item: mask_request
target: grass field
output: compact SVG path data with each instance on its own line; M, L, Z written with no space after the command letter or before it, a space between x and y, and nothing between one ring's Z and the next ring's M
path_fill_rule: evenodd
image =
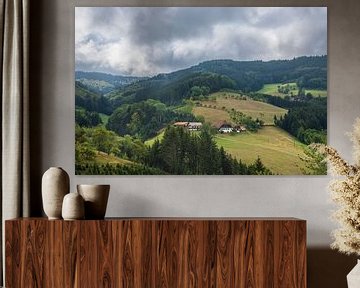
M154 137L150 139L145 141L144 144L148 146L152 146L154 144L155 140L157 140L161 141L163 139L165 131L163 130L165 129L162 130ZM191 131L191 134L198 134L201 132L199 131Z
M280 93L278 91L278 85L283 86L287 84L276 83L272 83L274 84L265 84L263 88L261 90L257 91L259 93L271 95L275 96L284 97L286 96L286 94ZM305 93L310 93L315 97L319 96L322 97L327 97L327 91L325 90L307 89L306 88ZM290 90L292 91L294 95L297 95L298 94L298 90L297 88L294 90ZM296 85L296 83L287 83L290 85Z
M278 83L274 83L272 84L265 84L263 88L261 90L257 91L259 93L271 95L276 96L284 97L286 95L278 92L278 88L279 84L281 86L284 84ZM292 90L293 94L296 95L297 95L298 91L297 87L296 90ZM293 85L296 83L289 83L289 85Z
M283 175L299 175L303 174L304 165L299 156L305 156L303 151L305 146L285 131L275 126L265 126L256 133L252 133L248 132L239 134L217 134L214 136L218 146L222 146L228 153L247 164L252 164L259 156L265 166L269 168L273 173ZM234 109L252 117L262 119L267 125L272 125L274 114L279 117L287 112L286 110L266 103L252 100L246 97L247 100L243 100L244 96L236 93L218 92L209 96L209 100L201 101L201 105L206 105L207 107L202 106L188 105L186 108L192 107L192 113L197 116L202 116L207 123L214 124L223 121L231 121L228 111ZM160 131L157 136L145 142L145 144L151 146L156 139L162 140L165 131Z
M161 130L156 136L146 141L145 140L145 145L150 146L152 146L157 138L160 142L163 138L164 134L164 130Z
M228 153L247 164L253 163L255 159L259 156L263 162L265 166L269 168L274 174L289 175L298 175L303 174L300 168L304 168L304 163L300 160L299 155L304 156L302 148L306 147L285 131L279 128L272 126L265 126L256 133L245 133L232 135L226 134L215 134L215 140L219 146L223 146L227 153ZM145 142L145 144L151 146L156 139L162 139L164 134L164 130L155 137Z
M230 122L230 118L229 113L223 110L216 109L203 107L194 107L192 113L196 116L200 116L204 117L205 121L213 125L221 121L225 121Z
M253 162L259 155L265 166L269 168L274 173L284 175L296 175L303 174L301 170L304 166L303 162L300 160L299 155L304 155L303 152L304 145L302 144L289 134L281 129L273 126L268 126L263 128L256 133L248 133L232 135L226 134L217 134L215 138L218 145L223 147L228 153L248 164Z
M113 164L131 164L134 163L128 160L122 159L112 155L107 155L107 154L102 152L98 152L96 155L95 160L96 163L101 164L108 164L106 163Z
M176 108L173 110L175 111L183 113L187 113L191 114L192 112L192 110L195 104L189 100L186 104Z
M327 91L325 90L309 89L305 90L306 93L308 93L308 92L312 94L315 97L319 96L322 97L327 97Z
M201 101L202 105L206 105L207 107L194 107L193 112L196 116L203 116L207 122L214 123L224 120L229 121L230 119L229 115L224 109L228 110L235 109L236 111L240 111L247 115L252 117L255 121L257 118L264 121L265 125L273 125L274 114L279 118L287 112L287 110L267 103L252 100L247 98L247 100L239 100L240 94L223 92L219 92L213 94L208 97L215 100L211 100ZM213 108L206 108L209 106Z
M106 125L108 122L108 120L110 116L107 115L102 113L99 113L99 115L104 126L106 126Z

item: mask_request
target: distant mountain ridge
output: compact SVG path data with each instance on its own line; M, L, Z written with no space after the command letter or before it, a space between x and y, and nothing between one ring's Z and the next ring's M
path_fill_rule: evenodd
M124 76L98 72L93 72L75 71L75 80L83 85L89 90L96 93L105 94L113 90L132 83L142 80L146 79L146 77Z
M260 60L250 61L239 61L228 59L221 59L205 61L185 69L166 74L159 75L167 75L168 78L175 78L184 74L199 72L210 72L225 75L236 81L238 88L247 91L259 90L263 84L271 83L294 82L302 80L307 88L315 88L307 80L315 78L324 82L315 84L316 88L327 89L327 54L320 56L303 56L287 60L276 60L264 61ZM259 83L254 83L256 81Z
M119 88L107 94L106 97L112 100L116 106L126 103L132 103L146 100L147 99L156 99L168 105L175 105L180 103L184 99L191 97L191 89L196 86L201 87L205 87L210 93L219 91L221 89L229 89L240 90L244 92L254 92L260 90L264 84L273 83L284 83L295 82L301 87L309 89L321 89L326 90L327 86L327 55L322 56L304 56L288 60L256 61L212 60L203 62L197 65L184 69L168 73L159 74L153 77L134 82L128 85Z

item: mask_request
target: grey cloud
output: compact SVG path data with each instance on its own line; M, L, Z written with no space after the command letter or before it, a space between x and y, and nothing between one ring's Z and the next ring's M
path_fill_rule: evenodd
M219 23L225 24L235 21L241 22L249 19L250 10L242 10L230 8L144 8L131 11L131 7L128 10L130 14L133 14L132 18L133 22L131 26L129 35L136 43L141 45L159 42L170 41L174 39L187 39L198 36L211 36L211 30L213 26Z
M327 38L326 8L187 8L90 8L88 15L90 21L105 35L95 35L89 25L89 34L76 42L76 47L86 45L86 41L92 41L100 47L108 41L114 42L114 47L122 47L126 53L112 62L112 58L116 53L104 55L111 52L106 50L100 60L94 60L89 54L89 62L83 58L87 55L81 54L81 59L76 61L76 69L96 70L110 73L139 75L148 73L152 75L163 72L168 72L194 65L206 60L230 58L236 60L253 60L258 59L267 60L283 58L292 58L298 56L327 54ZM220 26L236 29L225 31L220 35L214 31ZM133 64L125 59L141 59L141 64ZM203 51L199 51L198 47L205 47ZM199 44L194 46L194 42Z
M254 10L255 14L254 15L255 21L252 22L254 27L270 29L279 28L296 23L300 22L304 25L310 25L318 20L322 20L326 19L326 8L314 7L289 7L285 8L273 7L268 8L268 13L262 14L259 9Z
M77 45L84 45L88 44L92 42L96 43L97 45L101 45L109 42L106 40L105 40L103 36L98 34L91 33L87 35L86 36L86 37L80 41L78 41Z
M319 55L327 53L327 23L323 20L326 19L326 13L322 13L327 10L320 10L320 13L318 15L314 14L314 9L306 9L306 15L298 16L297 20L292 24L294 33L286 38L281 38L280 51L283 51L284 55ZM309 21L310 18L313 21ZM314 17L309 17L313 15Z
M114 22L118 21L120 15L118 14L121 14L122 10L121 8L109 7L87 7L83 9L88 9L90 13L87 15L92 19L90 19L92 23L97 26L108 28L112 26L113 26ZM82 8L78 8L76 9L80 9Z

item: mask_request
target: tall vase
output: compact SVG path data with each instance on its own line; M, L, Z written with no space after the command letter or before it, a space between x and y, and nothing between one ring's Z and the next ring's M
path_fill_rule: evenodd
M51 167L43 174L42 181L42 192L43 208L45 212L49 219L61 219L62 207L63 199L65 195L69 193L69 189L70 183L69 176L66 171L59 167Z
M347 278L348 288L359 288L360 286L360 259L359 261L358 259L357 264L350 272L347 276Z

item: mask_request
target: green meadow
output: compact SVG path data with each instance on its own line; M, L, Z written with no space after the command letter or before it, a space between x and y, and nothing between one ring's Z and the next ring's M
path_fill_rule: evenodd
M263 121L265 125L273 125L275 114L278 118L286 114L287 110L267 103L252 100L248 97L235 93L220 92L211 94L208 98L213 100L201 101L201 106L195 107L193 110L194 115L203 116L208 123L215 123L222 120L230 121L230 119L227 111L233 110L239 111L254 119L258 119Z
M263 88L257 91L259 93L271 95L275 96L284 97L287 95L278 91L278 86L284 86L288 84L291 86L296 87L295 89L291 90L290 91L294 94L292 95L297 95L298 93L298 88L295 82L285 84L279 83L265 84ZM327 92L326 90L312 89L307 89L306 88L305 93L310 93L315 97L319 96L322 97L327 97Z
M101 164L124 164L124 165L128 164L132 164L132 162L128 160L119 158L113 155L110 155L103 152L98 151L95 153L97 153L95 157L95 162Z
M251 133L249 132L232 135L228 134L218 134L214 137L218 145L223 147L230 154L246 163L251 163L259 156L266 167L267 167L276 174L289 175L304 174L300 169L305 167L299 156L304 156L303 150L305 146L285 131L279 128L270 126L265 126L256 133Z

